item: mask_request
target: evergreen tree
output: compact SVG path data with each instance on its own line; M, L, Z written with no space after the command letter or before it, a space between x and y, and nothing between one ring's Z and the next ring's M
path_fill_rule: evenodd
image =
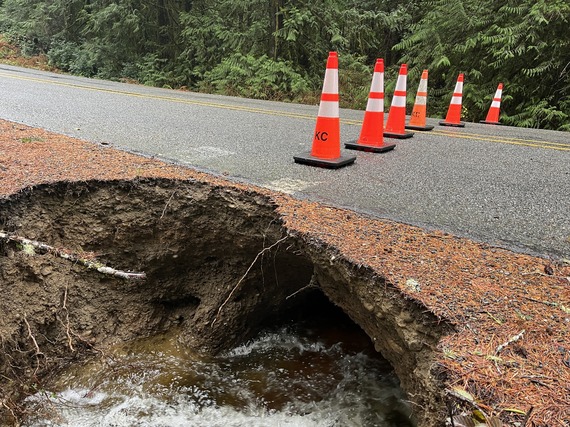
M402 60L408 62L412 69L429 68L434 105L439 105L439 112L443 115L445 100L441 96L452 89L455 77L461 72L465 72L464 103L468 120L478 120L483 118L498 82L503 81L505 86L502 108L504 121L514 125L569 130L570 104L570 40L566 35L570 19L570 4L563 0L530 0L499 2L492 0L425 0L422 7L428 10L424 17L412 26L403 41L394 47L403 54Z

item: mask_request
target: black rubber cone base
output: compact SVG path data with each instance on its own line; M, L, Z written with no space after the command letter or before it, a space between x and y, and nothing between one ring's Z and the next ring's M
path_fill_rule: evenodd
M311 166L319 167L331 169L336 169L353 164L357 156L347 155L342 155L338 158L334 159L324 159L312 156L310 152L306 152L308 153L303 153L294 157L294 161L297 163L303 164Z
M482 120L479 122L485 124L497 125L501 125L502 124L498 122L494 122Z
M358 150L367 152L380 153L386 152L391 150L395 148L396 144L384 144L381 146L377 146L362 144L356 141L352 141L345 144L345 148L350 149Z
M401 134L399 133L388 132L384 131L383 134L384 137L399 139L407 139L413 137L414 134L411 132L405 132Z
M454 123L444 121L440 121L439 124L439 125L443 126L458 127L465 127L465 123L464 122Z
M434 129L434 126L430 125L422 126L409 125L405 125L405 128L408 129L420 131L430 131Z

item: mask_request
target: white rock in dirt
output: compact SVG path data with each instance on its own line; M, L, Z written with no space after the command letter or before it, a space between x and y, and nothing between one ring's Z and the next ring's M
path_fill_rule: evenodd
M406 286L411 290L414 292L419 292L421 291L421 287L418 281L414 279L411 278L406 281Z

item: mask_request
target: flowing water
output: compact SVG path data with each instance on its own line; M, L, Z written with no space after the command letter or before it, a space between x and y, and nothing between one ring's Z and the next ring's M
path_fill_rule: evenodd
M191 352L179 345L174 334L142 340L114 349L111 356L69 369L47 390L28 399L29 412L37 414L25 426L111 427L204 426L300 426L412 426L410 412L398 383L387 362L376 354L367 336L353 324L335 322L334 326L311 323L297 323L265 331L249 342L217 357L205 357Z

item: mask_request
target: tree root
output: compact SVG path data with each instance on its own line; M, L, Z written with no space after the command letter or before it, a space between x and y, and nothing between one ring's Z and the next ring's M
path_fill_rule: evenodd
M286 235L271 245L262 249L256 256L244 274L237 283L232 290L228 296L221 305L218 310L217 313L210 326L213 326L217 320L220 314L225 306L229 301L239 287L240 285L247 276L259 258L279 244L286 240L290 236Z
M28 321L26 316L24 315L23 319L27 327L28 334L28 338L30 338L33 343L35 348L36 368L34 372L35 376L40 369L41 364L40 360L40 356L46 357L45 356L45 354L41 351L36 339L35 338L31 330L31 327Z

